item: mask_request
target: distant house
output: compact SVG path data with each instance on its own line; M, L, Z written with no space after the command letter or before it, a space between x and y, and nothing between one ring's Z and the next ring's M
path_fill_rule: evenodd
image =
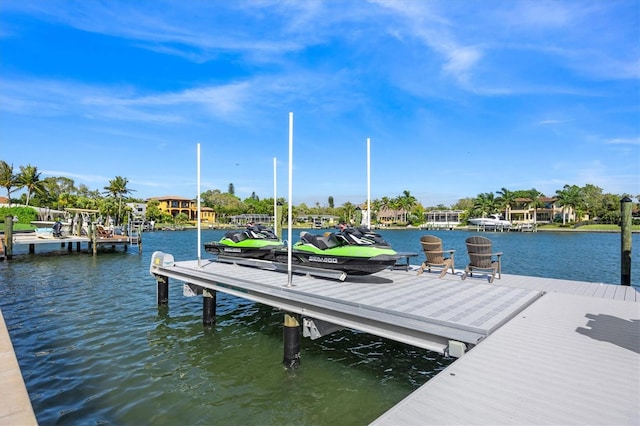
M550 223L556 220L566 222L572 222L576 220L576 215L574 209L568 206L561 206L557 205L557 198L549 197L540 197L541 206L536 208L532 206L533 200L528 198L516 198L513 206L506 210L505 218L514 223Z
M167 195L169 196L152 197L146 200L148 201L155 200L159 201L159 209L163 212L170 214L174 218L179 214L184 213L192 221L197 221L198 212L197 211L197 200L174 195ZM201 223L213 224L216 220L216 213L212 208L206 207L201 205L200 213Z
M391 209L386 207L382 207L377 213L377 221L382 225L386 226L395 224L399 223L403 223L407 221L407 216L408 212L403 209Z
M460 219L464 212L463 210L432 210L425 213L425 223L421 226L430 229L451 229L459 225L461 221Z
M144 203L126 203L126 207L127 206L131 209L133 217L136 219L142 219L146 218L146 204Z

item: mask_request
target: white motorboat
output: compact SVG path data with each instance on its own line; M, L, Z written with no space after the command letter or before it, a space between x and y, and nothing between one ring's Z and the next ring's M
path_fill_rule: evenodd
M512 226L511 222L503 219L500 215L496 214L492 214L488 217L476 218L472 218L468 220L469 224L476 226L487 228L495 228L508 229Z

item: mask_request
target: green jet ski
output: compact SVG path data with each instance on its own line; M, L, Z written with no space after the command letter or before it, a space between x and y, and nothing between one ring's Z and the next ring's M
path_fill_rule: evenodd
M350 275L369 275L393 266L401 256L378 234L364 227L347 228L340 232L318 235L303 231L300 235L300 240L292 246L292 263L317 268L341 270ZM287 248L274 250L275 260L280 263L287 263Z
M269 260L273 260L272 250L284 247L284 243L269 229L259 224L248 226L244 231L229 231L218 241L211 242L204 245L206 252L213 254L235 257L259 259Z

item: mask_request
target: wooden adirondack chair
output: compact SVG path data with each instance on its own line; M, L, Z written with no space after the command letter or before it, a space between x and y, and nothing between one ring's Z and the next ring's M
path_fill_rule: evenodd
M497 275L499 280L501 277L501 260L502 252L492 253L492 243L488 238L480 236L473 236L466 239L466 244L469 257L470 260L462 276L462 280L466 279L467 275L472 276L474 271L483 271L487 273L489 283L492 283Z
M425 235L420 238L421 245L425 255L425 259L419 269L417 275L421 275L426 268L430 272L432 267L442 269L439 278L441 278L446 274L449 267L454 275L454 254L455 250L443 250L443 244L441 239L435 236L429 235Z

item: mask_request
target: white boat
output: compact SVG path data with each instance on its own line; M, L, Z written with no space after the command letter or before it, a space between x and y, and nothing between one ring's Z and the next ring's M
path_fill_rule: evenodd
M486 228L493 228L508 229L512 227L511 222L503 219L500 215L496 214L492 214L488 217L476 218L472 218L468 220L469 224Z

